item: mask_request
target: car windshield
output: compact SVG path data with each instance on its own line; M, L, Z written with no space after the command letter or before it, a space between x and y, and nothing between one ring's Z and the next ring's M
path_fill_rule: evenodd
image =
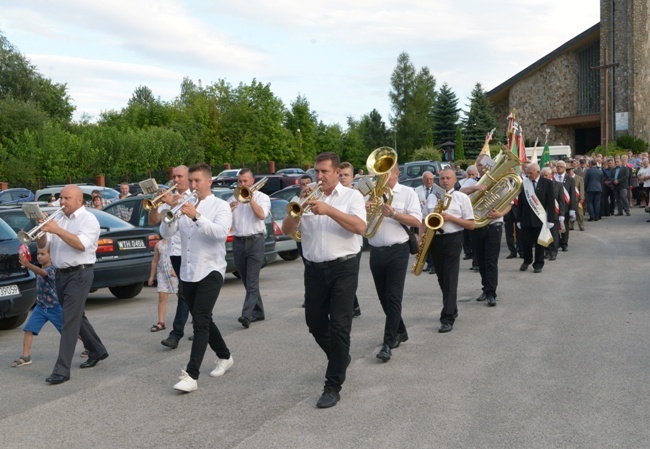
M238 175L239 169L236 169L232 170L227 170L223 171L217 175L216 179L221 179L230 177L234 177Z
M14 231L4 220L0 219L0 241L12 240L13 239L17 237L16 233Z
M213 189L212 192L215 196L225 201L229 199L229 198L233 196L233 190L229 189Z
M274 221L283 220L286 215L286 207L288 203L287 201L279 199L271 201L271 213L273 217Z

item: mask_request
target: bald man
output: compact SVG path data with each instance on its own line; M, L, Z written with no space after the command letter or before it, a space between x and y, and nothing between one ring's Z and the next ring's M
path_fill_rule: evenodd
M81 364L80 368L91 368L108 357L107 351L84 313L85 304L93 282L93 266L96 260L96 252L100 230L100 226L96 217L84 207L82 190L74 185L68 185L61 190L60 200L63 211L62 217L57 220L52 220L44 224L42 229L46 234L38 240L38 248L49 246L52 263L57 270L56 277L56 289L58 298L63 308L63 320L58 357L52 373L45 381L51 384L60 384L70 379L70 369L78 335L89 352L88 360Z

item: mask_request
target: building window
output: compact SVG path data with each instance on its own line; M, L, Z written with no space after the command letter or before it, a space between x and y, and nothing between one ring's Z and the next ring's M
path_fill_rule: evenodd
M579 59L579 115L587 115L600 113L600 71L590 68L600 65L600 50L598 41L578 51Z

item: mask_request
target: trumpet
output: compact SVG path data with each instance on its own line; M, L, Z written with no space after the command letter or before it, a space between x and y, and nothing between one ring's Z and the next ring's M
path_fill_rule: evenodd
M163 204L162 198L166 195L172 193L176 190L178 184L173 184L172 186L161 194L152 199L146 199L142 200L142 207L149 211L156 209Z
M262 188L268 181L268 177L264 177L259 181L249 188L244 186L239 186L235 188L233 194L239 203L249 203L251 200L254 192Z
M29 232L20 231L17 236L21 243L28 244L42 237L46 233L40 229L47 223L57 218L59 214L63 212L64 207L61 207L50 215L44 219L44 221L33 228Z
M302 200L298 202L290 202L286 207L286 211L288 215L292 218L300 218L304 213L308 213L312 206L305 203L314 200L318 200L322 195L322 181L318 181L317 183L310 183L308 188L313 189L309 194L309 195Z
M183 205L190 201L193 201L199 199L195 191L192 194L181 201L173 208L164 211L162 219L165 224L171 224L183 215L180 211Z

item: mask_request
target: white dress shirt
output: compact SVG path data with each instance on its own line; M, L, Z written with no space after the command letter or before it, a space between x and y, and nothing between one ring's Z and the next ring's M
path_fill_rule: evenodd
M474 215L472 205L468 195L453 189L446 193L451 193L452 199L449 208L443 212L445 212L458 218L474 220ZM457 224L447 221L445 221L441 229L447 234L458 232L463 230L464 228ZM437 204L438 198L434 195L430 195L426 206L427 210L426 214L434 212Z
M317 263L331 261L341 257L357 253L361 250L358 235L345 229L329 216L323 215L315 215L310 212L302 215L300 225L302 240L303 255L306 260ZM362 194L358 191L344 186L339 182L329 196L323 195L319 200L347 214L354 215L366 222L366 214L365 205Z
M384 217L375 235L369 239L370 246L381 247L407 242L409 238L401 223L396 220L389 217ZM412 188L397 184L393 188L393 199L391 205L396 213L402 213L411 215L421 222L422 218L421 209L418 196Z
M69 245L56 235L48 234L48 241L52 263L57 269L61 269L86 264L94 264L96 261L96 253L100 231L100 226L96 217L83 206L68 217L63 213L58 220L59 227L77 236L86 250L82 251L78 250Z
M232 231L234 236L241 237L245 237L261 233L266 234L266 227L264 219L259 219L254 213L249 203L239 203L233 212L233 218ZM269 196L259 191L253 191L253 200L262 208L265 217L269 214L270 208L270 200ZM237 201L234 196L228 199L228 203L232 203Z
M171 245L170 256L181 256L181 238L180 233L176 232L169 240ZM162 220L162 216L165 210L171 210L172 208L168 204L164 203L157 208ZM187 189L181 194L182 198L179 199L179 203L192 194L191 190Z
M169 238L178 233L181 239L181 255L182 259L180 274L181 280L187 282L197 282L203 279L213 271L219 271L224 278L227 264L225 243L232 223L232 213L228 204L224 201L210 194L196 205L197 212L202 216L195 222L184 214L171 224L161 223L160 227L161 235L165 238Z

